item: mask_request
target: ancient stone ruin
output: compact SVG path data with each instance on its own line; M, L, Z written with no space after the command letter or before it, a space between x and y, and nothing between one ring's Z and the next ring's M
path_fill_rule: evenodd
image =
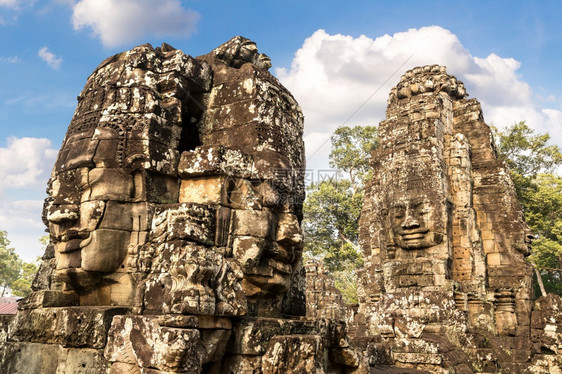
M51 239L30 295L21 302L15 318L0 317L0 373L353 373L414 372L469 373L477 372L532 373L562 372L562 300L552 295L534 301L530 266L526 261L532 236L526 225L507 169L496 157L491 135L477 100L468 100L463 85L438 65L409 70L390 94L387 118L379 126L381 146L372 155L373 179L367 186L359 236L367 263L361 274L360 305L347 308L327 271L315 260L302 264L303 235L301 230L304 177L303 115L292 95L268 72L272 62L251 41L237 36L206 55L194 58L166 44L156 48L146 44L108 58L89 76L52 172L43 217Z
M341 323L297 318L305 314L304 273L301 263L304 150L302 138L303 118L300 108L289 92L268 71L270 58L258 52L255 43L238 36L204 56L194 58L166 44L156 48L146 44L106 59L87 80L52 173L43 217L52 238L30 295L22 303L1 352L2 373L146 373L245 372L259 369L263 372L311 371L343 366L339 359L327 360L329 350L346 350Z
M532 236L524 220L508 170L497 158L490 129L485 123L480 105L475 99L468 100L464 85L440 66L426 66L408 71L390 94L386 118L379 127L381 145L372 155L373 179L368 183L360 226L360 243L367 261L361 277L363 289L358 312L352 321L359 335L380 337L391 347L393 363L397 366L435 372L501 372L520 373L532 368L537 372L562 364L562 358L547 340L560 341L559 328L555 321L545 331L544 303L551 305L553 301L540 300L534 307L531 268L524 258L529 255Z

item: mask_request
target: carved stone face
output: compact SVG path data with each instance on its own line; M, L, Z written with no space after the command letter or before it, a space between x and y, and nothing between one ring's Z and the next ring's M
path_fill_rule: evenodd
M259 52L256 43L250 40L240 36L237 36L214 50L216 56L232 67L239 68L246 63L251 63L262 69L268 69L272 66L270 58L265 54Z
M133 227L133 210L138 208L131 203L134 187L132 171L124 168L115 168L101 167L108 164L107 158L103 162L93 162L100 142L99 135L102 131L93 131L90 138L69 137L61 149L51 183L51 191L52 203L46 212L51 237L55 246L57 275L65 282L74 286L88 288L100 277L100 273L113 273L121 266L126 255Z
M293 269L294 264L300 259L303 239L301 228L297 218L293 213L280 213L276 218L272 217L269 222L262 222L267 225L277 222L277 224L273 225L275 233L275 241L257 241L252 243L256 250L246 252L247 257L237 257L242 263L246 281L250 282L254 286L258 288L254 291L266 294L277 294L286 292L290 286Z
M256 186L248 180L243 179L238 181L228 195L233 208L231 231L233 257L241 264L244 275L245 293L249 297L271 294L283 294L290 287L293 267L300 258L300 254L303 239L301 227L297 216L287 207L283 208L277 201L279 195L268 182L262 182Z
M403 249L424 249L441 243L444 235L436 231L438 219L438 208L425 195L415 194L408 194L396 200L391 206L389 213L392 237L396 245Z

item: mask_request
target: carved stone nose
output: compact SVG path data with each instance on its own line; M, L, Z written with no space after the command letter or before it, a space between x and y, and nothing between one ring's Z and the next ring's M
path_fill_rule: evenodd
M407 229L417 228L420 226L418 221L413 217L411 215L407 215L405 220L404 221L401 226L402 228Z
M70 222L77 221L79 217L78 212L78 207L74 205L60 205L62 206L52 207L48 213L47 220L52 223L59 224L65 222Z

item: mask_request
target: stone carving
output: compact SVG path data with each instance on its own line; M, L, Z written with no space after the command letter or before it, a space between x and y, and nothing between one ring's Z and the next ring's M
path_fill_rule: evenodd
M366 186L364 208L360 224L360 243L365 255L358 306L346 307L329 274L314 260L302 265L303 234L301 228L304 179L303 115L292 95L268 72L271 62L250 40L237 36L206 55L194 58L166 44L156 48L146 44L106 59L87 80L49 181L43 216L51 238L30 295L20 302L17 316L0 320L0 373L286 373L457 372L545 372L561 370L560 331L562 300L551 295L533 301L530 266L526 263L531 235L525 223L507 169L496 157L490 131L477 101L467 99L463 85L438 65L409 70L390 94L386 120L380 124L381 145L372 156L373 179Z
M257 45L252 41L246 38L240 36L236 36L226 43L217 48L211 52L211 55L227 64L230 67L239 68L246 63L250 63L261 69L268 69L272 66L270 58L266 54L258 53Z
M545 362L559 366L561 356L554 349L551 356L532 359L539 351L533 347L531 336L531 316L540 314L536 308L544 311L544 301L533 307L530 266L526 261L531 235L523 217L508 170L497 158L490 129L484 122L481 107L475 99L468 100L463 84L439 66L425 66L408 71L390 94L385 120L379 126L381 145L372 155L373 178L366 186L364 206L360 223L360 243L366 257L366 266L362 273L359 308L348 320L357 349L363 352L369 351L368 337L380 337L391 349L392 362L397 366L432 372L522 372L529 370L544 372ZM537 323L536 336L543 336L541 323Z
M420 249L432 247L441 243L444 235L443 229L443 225L439 225L439 229L432 226L438 226L438 223L444 221L436 215L439 212L438 205L430 201L423 191L410 190L397 196L395 194L392 199L387 199L389 206L388 213L388 219L390 222L390 231L395 245L403 249Z
M0 372L130 373L243 372L254 369L274 373L282 361L284 371L309 370L343 372L345 365L358 365L348 347L343 323L320 319L304 319L304 274L301 259L303 237L301 227L304 182L303 115L291 94L268 72L271 62L248 38L236 37L204 56L194 58L166 44L156 48L146 44L106 59L87 80L52 173L43 215L51 239L31 294L20 304L20 311L0 343ZM327 359L330 351L338 352L340 359Z

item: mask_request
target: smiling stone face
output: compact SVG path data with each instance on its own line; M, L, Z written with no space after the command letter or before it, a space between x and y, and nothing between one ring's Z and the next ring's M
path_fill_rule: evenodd
M188 81L186 74L191 74L190 89L194 87L195 75L185 67L191 63L192 70L202 65L193 65L194 59L165 46L155 49L147 44L109 58L100 65L89 78L78 99L78 104L52 173L44 213L55 252L54 274L70 289L78 291L81 296L95 292L100 294L82 302L97 305L129 305L134 289L130 282L136 270L136 257L140 247L147 243L151 223L150 212L156 204L177 202L178 188L177 166L184 119L181 102L175 97L181 97Z
M436 210L429 199L423 195L415 196L415 193L412 198L402 198L391 207L389 214L392 234L395 244L402 249L424 249L441 243L443 239L443 234L436 232Z
M76 288L88 288L94 286L101 277L99 273L110 273L116 271L124 261L133 228L133 212L140 207L132 203L135 189L132 170L127 168L108 168L103 166L110 164L118 164L115 154L108 157L102 157L100 134L108 136L114 135L113 139L119 138L114 130L101 127L75 136L69 136L61 149L51 181L51 203L47 209L46 215L52 240L55 247L56 273L66 283Z
M94 272L109 273L117 270L125 258L133 229L133 211L139 209L137 205L130 203L133 189L133 177L127 170L98 168L79 168L56 176L52 181L54 202L48 209L47 218L49 222L49 229L55 248L57 274L66 282L78 286L89 286L85 272Z

